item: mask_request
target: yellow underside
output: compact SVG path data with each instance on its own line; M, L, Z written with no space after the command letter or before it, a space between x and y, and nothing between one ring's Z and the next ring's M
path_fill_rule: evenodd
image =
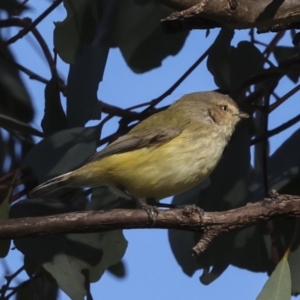
M221 155L223 146L217 149L214 141L214 147L205 143L207 139L199 138L195 140L195 136L188 134L181 134L181 135L166 143L123 153L112 155L95 162L88 164L73 172L72 176L77 185L95 187L95 186L106 185L113 187L120 187L124 188L132 195L137 198L152 198L161 199L187 190L204 180L211 172L215 166Z

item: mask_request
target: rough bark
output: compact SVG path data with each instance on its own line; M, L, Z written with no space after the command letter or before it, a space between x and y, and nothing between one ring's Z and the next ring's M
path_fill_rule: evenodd
M118 229L158 228L163 229L176 229L202 232L203 234L201 239L194 248L194 253L198 255L205 251L212 240L217 236L223 233L253 225L260 222L269 220L278 217L300 217L300 196L280 195L272 190L270 197L256 203L250 203L243 207L221 212L205 212L201 213L192 207L176 209L163 210L159 210L155 223L152 227L147 214L144 210L134 210L118 209L107 211L94 211L78 212L42 217L32 217L6 220L0 221L0 239L12 239L26 237L33 237L66 233L93 232L106 231Z
M200 29L208 29L218 27L225 27L235 29L257 28L258 32L277 31L293 28L300 28L300 3L296 0L263 0L259 1L247 0L200 0L196 5L194 1L181 1L179 6L179 0L158 0L168 6L176 9L180 11L174 13L162 20L162 26L166 33L175 33L183 30Z

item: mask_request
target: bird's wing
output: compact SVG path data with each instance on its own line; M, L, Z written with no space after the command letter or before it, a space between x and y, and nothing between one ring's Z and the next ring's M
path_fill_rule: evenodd
M96 153L89 159L88 163L89 163L103 159L105 157L115 154L122 153L130 151L157 144L164 143L174 138L179 135L182 131L182 129L175 127L164 127L160 128L157 128L150 130L145 131L147 132L131 132L120 138L102 150Z

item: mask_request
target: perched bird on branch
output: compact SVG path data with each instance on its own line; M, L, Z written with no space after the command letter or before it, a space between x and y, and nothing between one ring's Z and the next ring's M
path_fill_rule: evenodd
M37 197L65 187L73 188L107 186L122 197L137 199L154 199L159 200L166 197L180 193L191 188L206 179L215 168L234 130L236 124L243 118L248 118L247 114L240 111L235 102L229 97L216 92L196 92L184 96L167 109L151 116L140 123L129 132L99 152L94 154L86 164L75 170L46 181L32 190L31 195Z

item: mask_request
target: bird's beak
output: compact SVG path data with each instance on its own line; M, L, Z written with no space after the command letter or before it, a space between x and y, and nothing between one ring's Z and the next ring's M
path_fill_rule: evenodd
M250 117L249 116L248 114L241 111L237 114L241 119L245 119Z

